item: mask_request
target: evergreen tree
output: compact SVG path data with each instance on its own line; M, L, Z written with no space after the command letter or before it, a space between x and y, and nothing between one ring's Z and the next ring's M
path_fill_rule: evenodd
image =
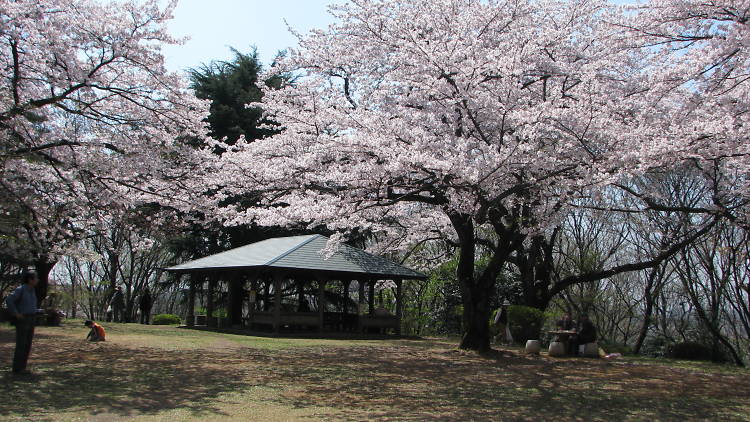
M211 137L233 144L242 136L249 141L260 139L273 134L272 130L260 128L269 122L263 120L261 108L255 107L247 107L247 104L261 101L263 93L257 84L262 67L255 49L246 54L232 48L235 57L230 61L214 61L188 71L192 86L198 98L211 101L210 113L206 120L209 125ZM286 78L275 76L264 82L267 86L280 87Z

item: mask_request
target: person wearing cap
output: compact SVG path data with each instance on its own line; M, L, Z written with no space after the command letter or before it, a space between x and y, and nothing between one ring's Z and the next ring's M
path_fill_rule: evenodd
M100 325L90 320L86 320L84 324L85 326L90 328L90 331L86 338L88 340L94 342L101 341L105 341L106 334L104 328Z
M22 284L13 291L6 299L6 304L9 311L14 315L15 319L14 324L16 328L16 342L12 367L12 373L22 375L31 373L26 369L28 359L30 352L34 334L35 322L38 303L35 289L38 282L38 277L36 273L31 271L27 271L22 274Z

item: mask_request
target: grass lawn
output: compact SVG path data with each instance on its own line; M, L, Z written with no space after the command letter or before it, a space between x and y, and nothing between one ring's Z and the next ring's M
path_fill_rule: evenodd
M87 331L77 320L58 328L38 327L29 365L37 375L28 379L13 379L7 370L0 375L0 420L17 421L199 421L387 420L392 421L575 420L592 421L645 420L701 420L750 421L750 371L710 364L628 358L610 362L592 359L553 359L545 356L529 357L507 348L488 358L456 350L454 343L441 340L391 340L381 341L259 338L157 326L129 324L107 324L108 342L95 344L82 341ZM9 369L13 346L13 333L8 325L0 327L0 365Z

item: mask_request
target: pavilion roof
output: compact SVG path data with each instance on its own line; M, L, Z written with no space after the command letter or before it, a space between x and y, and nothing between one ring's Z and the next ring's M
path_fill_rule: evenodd
M169 272L188 273L230 270L239 270L309 272L323 275L356 277L372 279L424 279L428 276L383 258L346 244L341 244L338 250L327 259L321 254L328 240L324 235L312 235L272 238L166 268Z

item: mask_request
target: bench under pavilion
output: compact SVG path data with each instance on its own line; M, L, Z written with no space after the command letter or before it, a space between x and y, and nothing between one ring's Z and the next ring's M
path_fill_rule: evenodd
M255 330L271 330L276 333L287 330L347 331L363 333L373 331L384 332L391 329L398 335L401 331L403 281L427 279L426 275L344 243L330 256L324 256L322 252L328 241L327 237L318 234L268 239L170 267L165 270L179 277L187 275L189 284L186 325ZM384 281L393 286L392 300L385 304L381 296L380 308L375 308L376 284ZM200 293L206 315L195 315L196 297ZM217 316L222 301L226 311ZM356 301L351 298L356 291Z

